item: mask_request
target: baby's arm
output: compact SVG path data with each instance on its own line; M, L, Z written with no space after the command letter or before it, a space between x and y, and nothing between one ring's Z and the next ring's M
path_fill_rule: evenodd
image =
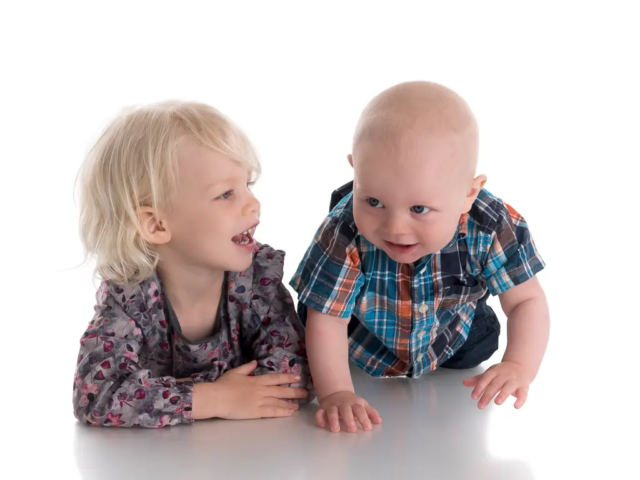
M524 218L510 206L504 205L497 210L500 214L494 237L486 258L484 275L491 293L499 296L502 308L507 317L507 348L501 363L493 366L482 374L465 380L465 385L473 387L472 398L478 401L479 408L484 408L496 397L495 404L502 404L511 395L516 397L515 407L520 409L525 403L530 385L536 377L546 349L549 335L549 309L543 290L536 276L544 267L544 263L537 250Z
M536 277L507 291L499 296L502 308L508 319L507 328L508 340L503 362L512 362L522 367L529 378L533 381L537 374L547 347L550 325L549 310L546 298L540 282ZM504 397L508 397L508 392Z
M548 343L550 322L548 306L545 295L538 279L534 277L526 282L511 288L499 296L502 308L507 317L507 345L505 354L500 364L495 365L482 374L464 381L466 386L473 387L472 398L478 401L479 408L485 408L496 396L495 403L501 405L511 395L516 396L515 409L523 406L527 398L529 387L537 375Z
M382 421L377 411L362 398L355 394L349 367L348 340L347 327L349 320L320 313L308 307L307 324L307 347L312 373L320 404L320 408L316 415L316 421L319 426L325 428L327 420L333 433L340 431L339 417L343 420L349 432L353 432L357 430L355 419L359 421L365 430L371 430L371 422L378 424Z

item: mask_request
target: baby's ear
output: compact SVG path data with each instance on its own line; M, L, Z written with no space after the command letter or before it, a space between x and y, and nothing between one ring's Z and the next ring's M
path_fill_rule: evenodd
M141 236L149 243L155 245L160 245L168 243L172 237L166 219L157 214L153 208L149 207L141 207L138 211L140 230Z
M353 159L352 154L349 154L347 157L348 160L350 165L351 165L352 168L353 166Z
M467 213L471 208L477 197L487 181L487 177L484 175L478 175L473 181L470 189L467 194L464 205L463 213Z

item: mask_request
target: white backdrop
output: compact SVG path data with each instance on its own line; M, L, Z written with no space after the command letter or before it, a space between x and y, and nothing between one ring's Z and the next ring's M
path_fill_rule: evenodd
M489 176L488 189L514 206L528 219L538 246L549 267L540 276L552 310L552 337L541 375L532 388L527 416L556 421L577 435L568 443L561 437L522 440L516 449L496 432L493 444L508 456L543 442L585 458L613 459L630 448L628 443L602 445L601 440L615 441L623 422L637 421L635 367L640 315L636 306L638 268L636 210L639 168L640 92L638 15L629 2L390 2L270 2L3 2L0 8L0 156L2 364L3 368L1 436L12 443L11 459L39 470L64 461L73 477L71 387L79 339L92 314L95 287L91 264L85 265L77 231L78 206L74 196L75 175L88 149L107 122L125 106L172 98L205 101L224 111L247 132L261 156L264 174L254 189L264 208L257 239L287 252L285 272L287 283L327 210L332 189L351 179L347 156L356 119L365 103L380 90L400 81L423 79L441 82L463 95L477 115L481 130L481 171ZM552 398L556 408L536 413L535 398Z

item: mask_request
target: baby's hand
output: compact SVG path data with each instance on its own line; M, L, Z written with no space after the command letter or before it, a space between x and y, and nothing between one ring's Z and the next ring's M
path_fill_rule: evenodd
M316 422L320 428L325 428L328 419L331 431L335 433L340 431L339 417L347 425L347 431L352 433L357 431L355 419L359 421L363 429L368 431L372 429L371 422L378 424L382 422L381 418L376 410L368 404L366 400L349 391L340 391L326 397L320 402L320 408L316 414Z
M483 410L500 391L495 401L496 405L501 405L507 399L510 394L517 398L514 407L518 409L522 407L526 401L529 387L533 379L532 375L528 374L522 366L516 363L507 361L503 361L502 363L494 365L481 374L474 377L468 378L463 381L464 385L468 387L475 387L471 395L474 400L478 400L478 407Z

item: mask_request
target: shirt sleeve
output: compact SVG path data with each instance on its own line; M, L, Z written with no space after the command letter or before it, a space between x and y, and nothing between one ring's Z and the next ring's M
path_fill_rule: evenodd
M513 287L523 283L532 278L545 267L544 261L538 252L526 221L517 211L507 204L501 202L498 211L498 221L486 259L483 272L489 290L492 295L499 295Z
M301 381L290 386L307 389L308 397L299 403L308 403L315 398L309 366L306 353L304 328L295 310L294 303L288 290L282 283L284 252L271 249L267 246L263 246L254 259L254 274L252 291L251 314L247 323L243 326L244 336L254 359L259 363L253 374L288 373L301 375Z
M97 294L97 304L94 317L80 341L81 345L75 375L73 393L74 414L79 421L96 426L112 426L157 428L182 423L192 423L192 400L193 382L179 382L173 377L157 377L149 370L140 365L139 357L146 346L146 339L138 323L128 316L109 291L108 282L104 282Z
M353 227L336 216L328 216L317 232L311 244L307 250L290 284L298 294L298 301L306 306L324 314L342 318L350 318L354 309L356 298L363 283L363 277L357 243L357 234Z

